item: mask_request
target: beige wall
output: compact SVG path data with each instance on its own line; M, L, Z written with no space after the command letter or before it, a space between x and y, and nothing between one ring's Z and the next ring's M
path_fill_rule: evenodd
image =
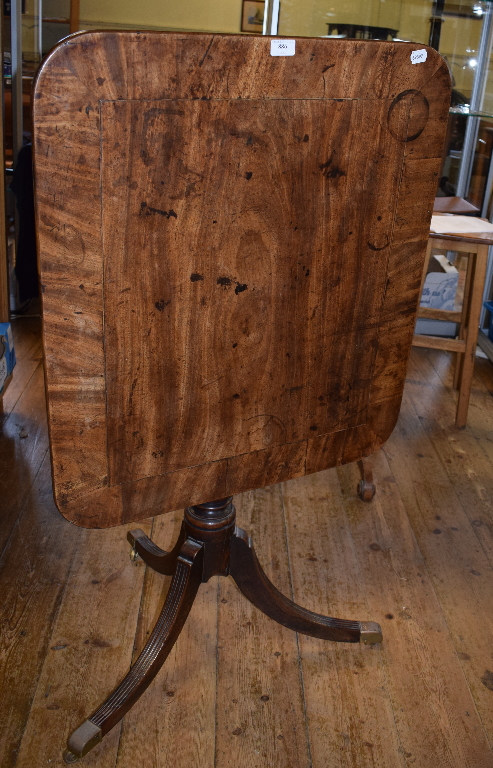
M446 17L442 26L440 50L447 60L453 79L455 87L469 97L472 88L474 73L474 68L470 66L470 61L476 59L479 46L479 42L482 24L480 20L451 17Z
M280 34L292 34L316 36L327 34L326 23L332 22L366 24L398 29L399 38L422 42L427 42L429 35L429 21L432 4L431 0L282 0L280 18Z
M400 39L427 44L429 39L432 0L282 0L279 33L285 35L300 35L315 36L327 34L326 23L332 22L365 24L392 28L397 30ZM480 20L446 16L442 25L440 52L446 57L452 72L456 88L469 96L472 86L474 71L469 62L475 58L478 50L481 27Z
M94 22L139 27L154 27L225 32L240 32L241 0L80 0L80 18L92 26ZM68 0L44 0L44 15L67 15Z
M317 36L327 34L326 22L358 23L397 28L401 38L425 42L428 38L432 0L281 0L279 34ZM112 24L118 27L144 27L201 30L236 33L240 31L241 0L116 0L80 0L80 17L85 26L93 27L99 22L106 26ZM63 17L68 15L69 0L43 0L43 15ZM31 14L36 0L27 0L27 13Z
M80 29L111 28L139 28L174 29L236 33L240 33L242 1L236 0L80 0ZM36 0L27 0L26 13L23 17L23 47L25 58L34 60L36 19L34 15ZM69 16L69 0L43 0L43 16L64 18ZM51 25L51 36L56 33L61 37L68 33L68 29L61 25Z
M413 0L409 3L404 0L400 3L401 7L399 30L399 37L403 39L427 44L429 40L430 28L430 19L432 7L432 0Z
M281 0L279 35L318 36L327 34L327 22L356 23L397 28L399 38L422 43L428 43L432 0ZM100 27L181 29L239 33L242 0L80 0L81 28L88 29ZM442 27L440 51L448 60L457 88L469 96L472 85L474 70L469 63L478 49L481 24L480 20L446 17ZM34 48L35 20L34 13L37 0L27 0L27 14L23 17L24 35L24 49L27 59ZM43 16L68 16L69 0L43 0ZM66 33L60 28L60 36Z
M313 0L281 0L281 7L279 23L279 34L284 35L320 36L328 34L326 23L334 22L372 24L375 17L375 7L379 0Z

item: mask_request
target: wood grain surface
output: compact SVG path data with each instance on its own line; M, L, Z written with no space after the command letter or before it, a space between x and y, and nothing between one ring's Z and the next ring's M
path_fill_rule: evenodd
M237 497L238 523L252 532L262 566L280 589L310 609L378 620L383 624L384 642L376 647L330 643L289 632L254 609L229 579L214 579L202 587L178 643L150 688L117 728L80 763L95 768L134 768L140 762L148 768L265 768L488 768L493 768L493 670L491 657L493 566L493 368L488 360L477 358L467 428L458 431L454 425L457 393L453 388L453 356L446 352L413 348L398 425L384 448L371 459L378 490L373 502L364 505L355 494L359 473L354 463ZM114 685L140 651L159 612L169 582L138 561L131 563L124 529L87 531L65 522L53 504L48 456L40 466L36 452L21 453L26 439L12 433L13 451L1 453L0 480L16 477L9 499L18 493L17 518L0 516L2 600L0 643L0 683L6 694L0 698L0 768L64 767L62 752L68 735ZM31 322L23 318L13 321L16 348L21 351L17 394L8 418L23 424L27 414L43 427L37 439L47 445L42 378L29 384L36 347L23 333ZM168 548L177 537L182 515L177 513L138 523L161 547Z
M72 36L52 52L38 76L34 102L37 209L52 460L57 506L69 520L90 527L107 527L353 461L376 450L390 435L398 415L448 110L449 78L445 62L430 48L426 62L415 66L409 59L415 44L297 38L295 57L270 57L270 39L226 35L100 32Z

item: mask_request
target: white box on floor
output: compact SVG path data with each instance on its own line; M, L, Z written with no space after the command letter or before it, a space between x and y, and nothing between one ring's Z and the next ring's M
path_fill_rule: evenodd
M455 307L455 299L458 283L458 271L454 268L454 272L429 272L426 277L419 306L453 311Z

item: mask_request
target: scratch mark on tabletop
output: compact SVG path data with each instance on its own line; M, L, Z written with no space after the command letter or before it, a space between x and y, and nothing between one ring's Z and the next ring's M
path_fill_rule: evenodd
M217 382L223 378L224 378L225 374L222 375L215 379L207 382L202 385L201 388L202 389L211 385Z
M198 67L199 66L200 68L203 64L208 54L214 40L214 37L212 37L208 45L203 57L199 63Z
M168 211L155 208L148 206L145 201L141 203L140 211L140 215L145 215L147 216L155 214L162 216L168 219L172 217L176 219L178 218L177 214L172 208Z

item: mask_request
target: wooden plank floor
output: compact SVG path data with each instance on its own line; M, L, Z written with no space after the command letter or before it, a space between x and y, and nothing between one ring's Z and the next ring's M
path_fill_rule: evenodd
M253 534L260 560L277 586L309 609L342 617L381 622L385 641L374 647L333 644L296 635L263 616L244 599L229 579L214 579L202 586L185 629L165 666L144 697L104 741L79 764L91 768L227 768L454 768L493 768L493 368L487 360L477 360L468 427L460 432L453 426L456 395L452 387L451 355L418 348L412 354L401 415L394 434L373 460L378 492L372 504L363 504L355 494L358 471L353 464L236 498L239 523ZM169 580L129 560L125 528L93 532L73 527L59 515L52 501L38 319L22 318L14 322L18 362L15 378L5 397L0 438L0 568L2 611L0 643L0 768L33 768L64 765L61 756L67 734L104 698L136 657L159 611ZM180 512L149 520L142 526L164 548L178 535Z

